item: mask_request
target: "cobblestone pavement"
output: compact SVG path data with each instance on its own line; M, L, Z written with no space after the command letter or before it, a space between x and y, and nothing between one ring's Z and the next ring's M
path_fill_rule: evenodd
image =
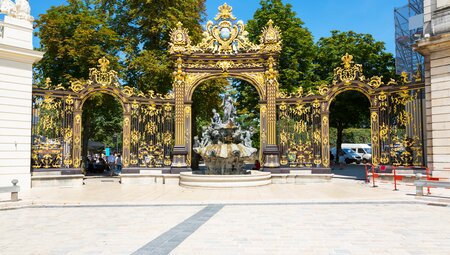
M34 205L28 204L21 208L0 210L0 254L337 254L450 254L450 208L445 204L424 200L418 200L409 195L411 188L403 187L403 192L393 192L388 184L375 189L356 181L338 180L331 183L295 185L273 185L260 189L214 190L191 190L178 187L164 188L109 186L86 187L79 189L51 189L35 190L23 200L32 200ZM102 198L109 191L115 191L115 199ZM441 197L449 192L432 190ZM340 189L345 184L346 193ZM50 202L44 202L43 197L48 198Z

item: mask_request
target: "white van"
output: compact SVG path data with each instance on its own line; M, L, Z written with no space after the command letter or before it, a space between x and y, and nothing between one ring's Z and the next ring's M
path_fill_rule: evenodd
M343 148L346 148L351 149L361 156L363 164L364 163L370 163L372 159L372 150L370 145L366 144L354 144L344 143L340 146Z
M344 163L349 164L353 163L360 164L362 161L362 157L352 150L353 149L347 148L342 148L339 154L339 163ZM333 156L333 158L336 158L336 148L331 148L330 152Z

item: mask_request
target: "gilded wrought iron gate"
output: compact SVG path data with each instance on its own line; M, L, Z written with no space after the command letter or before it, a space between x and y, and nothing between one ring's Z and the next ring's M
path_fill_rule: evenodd
M424 87L420 73L413 75L414 82L410 81L407 74L403 73L399 81L391 80L385 85L380 77L365 78L362 74L362 65L353 64L353 56L346 54L342 59L342 66L335 69L335 77L332 85L322 85L315 91L304 95L301 90L295 94L278 93L277 102L277 130L278 144L281 158L280 163L282 168L330 168L329 108L333 99L342 92L351 90L358 91L367 96L370 102L371 143L372 147L372 161L373 165L422 166L426 164L424 154L424 113Z
M90 69L90 76L88 80L74 80L67 88L61 85L54 86L48 78L43 87L33 87L32 137L32 165L33 171L56 171L74 173L81 172L83 159L81 154L82 146L82 119L83 105L87 98L94 93L105 93L116 97L123 106L123 145L122 152L124 169L143 168L169 168L171 164L171 157L174 141L174 99L173 94L162 95L151 91L146 94L128 86L121 86L117 80L117 73L109 68L109 61L103 57L99 62L99 67Z
M209 21L200 44L192 45L188 31L180 22L172 31L169 52L174 62L173 94L164 95L156 94L152 91L146 94L127 86L121 86L117 80L117 73L109 68L109 61L105 58L100 59L98 68L91 68L89 80L73 80L69 86L53 85L49 79L43 87L33 87L32 152L32 164L34 171L45 170L80 171L82 164L81 152L83 103L94 92L111 94L120 101L123 107L123 161L125 169L170 168L172 173L190 170L191 133L191 114L192 95L196 87L205 80L221 77L235 77L249 82L255 86L260 97L261 147L264 170L278 172L280 168L292 169L297 168L330 169L330 130L329 108L334 98L343 91L356 90L367 96L370 102L372 161L373 165L386 164L408 166L412 165L419 166L425 165L423 115L424 84L419 73L413 76L414 82L410 82L408 74L404 73L399 81L392 80L385 84L380 77L364 78L362 65L353 63L353 57L347 54L342 57L342 66L336 68L333 83L329 85L323 85L305 94L301 91L289 95L279 92L277 61L282 48L279 28L270 20L263 30L259 44L250 42L244 24L233 16L231 7L226 4L219 7L219 12L214 21Z

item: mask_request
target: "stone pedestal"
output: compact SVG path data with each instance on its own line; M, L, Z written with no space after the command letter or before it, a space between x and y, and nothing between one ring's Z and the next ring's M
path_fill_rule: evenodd
M173 156L172 159L171 173L174 174L178 174L182 172L190 172L193 170L187 165L186 161L188 153L188 152L184 146L175 146L175 147L172 153Z
M280 153L277 145L267 145L266 150L265 148L263 155L264 159L263 172L279 173L281 172L280 165Z

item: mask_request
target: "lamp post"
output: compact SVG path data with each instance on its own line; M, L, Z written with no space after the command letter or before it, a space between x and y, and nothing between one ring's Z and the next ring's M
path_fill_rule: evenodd
M115 139L116 147L116 153L118 153L118 137L117 133L114 133L113 138Z

